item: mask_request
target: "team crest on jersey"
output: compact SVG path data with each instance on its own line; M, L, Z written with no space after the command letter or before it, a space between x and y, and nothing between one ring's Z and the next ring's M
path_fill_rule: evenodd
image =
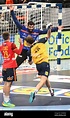
M48 75L48 73L49 72L45 71L45 75Z

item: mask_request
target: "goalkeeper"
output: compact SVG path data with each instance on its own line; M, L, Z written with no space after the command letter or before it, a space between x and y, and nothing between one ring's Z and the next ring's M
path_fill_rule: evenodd
M24 25L20 24L20 23L17 19L14 12L14 8L11 4L10 6L8 6L10 10L10 12L14 22L16 25L19 31L20 38L22 38L24 44L22 52L21 53L21 57L20 55L18 56L17 56L16 60L18 67L24 62L25 59L26 61L27 57L27 52L29 49L29 48L26 41L25 42L25 38L29 35L33 37L32 38L34 39L35 42L37 40L39 35L44 34L48 33L47 32L47 29L43 30L37 29L34 28L35 25L34 22L30 21L28 22L27 27ZM60 26L56 27L52 27L51 32L53 32L58 31L58 30L60 27L62 31L63 27L64 26Z

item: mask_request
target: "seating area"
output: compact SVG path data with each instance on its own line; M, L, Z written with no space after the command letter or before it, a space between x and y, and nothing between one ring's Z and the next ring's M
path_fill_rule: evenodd
M33 2L39 2L52 3L62 3L64 8L65 7L67 7L65 8L70 7L70 0L4 0L0 0L0 4L6 4L7 1L11 2L12 1L14 5L15 4L19 4L23 3L24 5L24 3Z

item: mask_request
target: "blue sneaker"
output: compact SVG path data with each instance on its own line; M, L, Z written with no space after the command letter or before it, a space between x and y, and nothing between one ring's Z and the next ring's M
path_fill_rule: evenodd
M35 98L35 93L33 92L31 92L29 100L30 103L32 103Z

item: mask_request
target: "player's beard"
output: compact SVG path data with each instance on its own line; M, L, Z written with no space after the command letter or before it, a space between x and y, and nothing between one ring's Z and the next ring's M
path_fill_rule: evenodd
M31 29L28 29L29 33L32 33L33 31L33 29L29 30Z

